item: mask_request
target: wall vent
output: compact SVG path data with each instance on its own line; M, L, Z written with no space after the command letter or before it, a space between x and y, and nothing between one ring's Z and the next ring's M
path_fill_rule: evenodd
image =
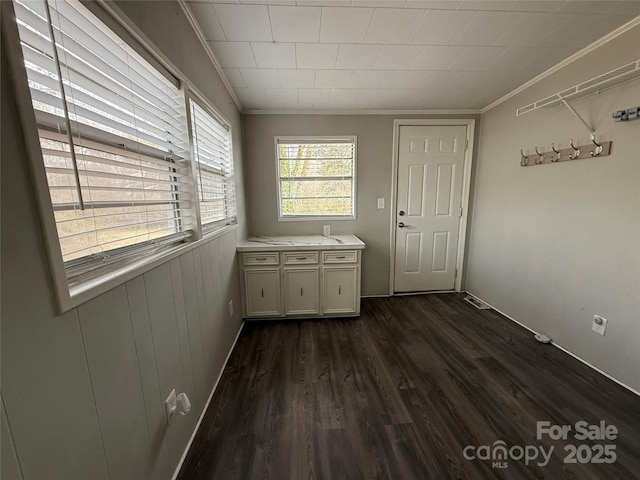
M487 304L475 297L471 295L468 295L463 299L478 309L483 310L487 309L491 309L491 307Z

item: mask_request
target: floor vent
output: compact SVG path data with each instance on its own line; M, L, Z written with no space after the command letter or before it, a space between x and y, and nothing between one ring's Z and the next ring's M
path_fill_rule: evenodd
M463 299L478 309L482 310L487 309L491 309L491 307L477 298L471 295L468 295Z

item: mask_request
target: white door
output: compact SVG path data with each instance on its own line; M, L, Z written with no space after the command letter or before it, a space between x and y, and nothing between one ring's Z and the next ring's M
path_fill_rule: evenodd
M357 272L358 267L354 266L335 267L323 267L323 313L333 314L346 313L358 313Z
M466 136L466 126L400 126L399 137L396 215L395 230L396 242L394 282L394 292L408 292L453 290L455 285L457 255L460 220Z
M244 274L246 303L245 308L247 317L274 316L279 316L282 314L280 292L280 272L278 268L269 269L265 268L263 269L245 269Z

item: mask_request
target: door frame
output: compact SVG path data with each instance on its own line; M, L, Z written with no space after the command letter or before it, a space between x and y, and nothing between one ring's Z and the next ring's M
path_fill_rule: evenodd
M399 145L400 126L466 126L466 149L464 158L462 196L461 200L462 216L460 220L457 250L456 273L454 289L457 293L462 289L462 271L464 263L464 257L470 197L471 174L473 158L475 125L475 119L394 119L393 134L392 175L390 229L390 251L389 296L396 295L395 289L396 218L398 181Z

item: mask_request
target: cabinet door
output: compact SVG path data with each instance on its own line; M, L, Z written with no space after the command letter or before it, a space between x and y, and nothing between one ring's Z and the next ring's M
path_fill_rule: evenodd
M344 267L325 267L323 270L323 300L323 312L328 314L345 313L356 313L358 304L357 291L357 266L346 266Z
M285 299L285 315L319 314L319 297L318 292L319 284L318 277L319 271L318 267L302 268L284 268L284 277L285 287L284 291Z
M280 276L278 267L273 269L244 269L246 314L249 317L272 316L278 316L282 315L280 289Z

